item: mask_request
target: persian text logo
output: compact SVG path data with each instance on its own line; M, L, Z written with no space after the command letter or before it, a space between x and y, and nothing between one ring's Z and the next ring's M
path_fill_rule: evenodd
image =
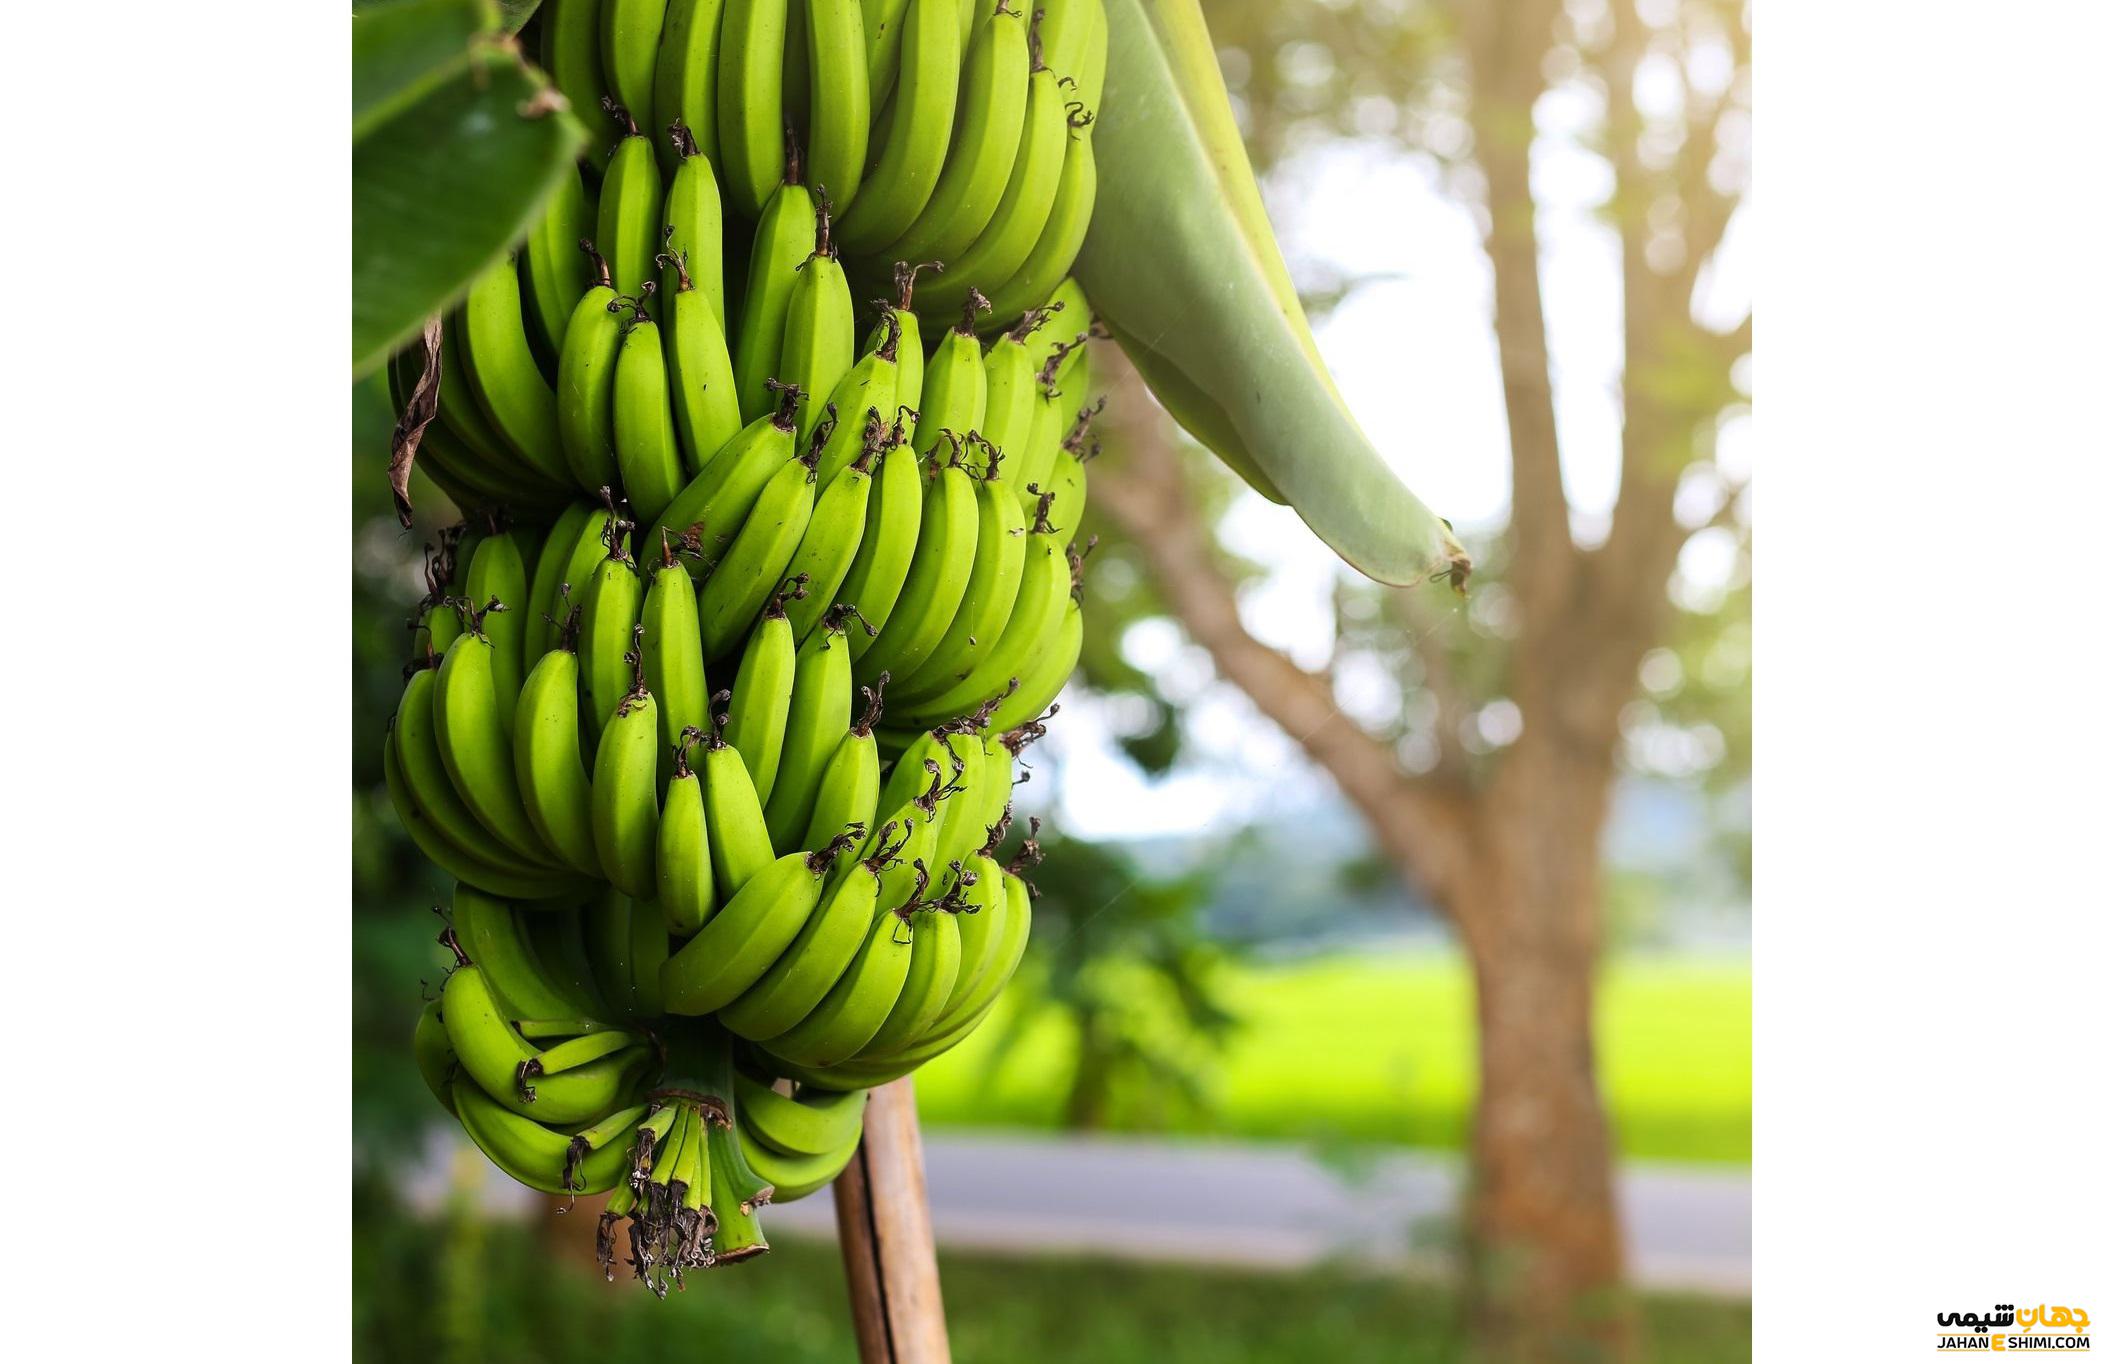
M2041 1305L2016 1309L2014 1304L1997 1304L1989 1313L1949 1312L1936 1314L1940 1328L1938 1349L1942 1351L1998 1351L2063 1350L2078 1352L2091 1350L2088 1311L2079 1307Z

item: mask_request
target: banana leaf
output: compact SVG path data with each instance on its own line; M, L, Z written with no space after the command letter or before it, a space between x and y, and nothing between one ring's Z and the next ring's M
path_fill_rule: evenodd
M523 235L562 174L569 173L586 135L545 79L497 32L498 14L486 0L408 0L363 11L354 17L354 90L352 304L352 377L360 379L462 293L472 279Z
M1109 75L1093 134L1102 181L1090 230L1073 270L1095 309L1163 405L1194 436L1264 495L1289 505L1348 564L1378 581L1405 585L1444 574L1459 588L1470 572L1469 558L1447 524L1405 487L1358 426L1326 371L1273 235L1197 0L1107 0Z

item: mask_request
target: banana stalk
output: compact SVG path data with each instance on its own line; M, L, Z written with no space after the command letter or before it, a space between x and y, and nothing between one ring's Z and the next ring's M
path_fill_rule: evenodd
M1231 108L1198 0L1105 0L1109 26L1107 87L1093 129L1103 192L1074 270L1098 313L1164 406L1191 433L1268 498L1288 504L1349 564L1381 582L1407 585L1443 572L1460 588L1471 561L1449 527L1401 483L1351 416L1324 367L1273 235Z

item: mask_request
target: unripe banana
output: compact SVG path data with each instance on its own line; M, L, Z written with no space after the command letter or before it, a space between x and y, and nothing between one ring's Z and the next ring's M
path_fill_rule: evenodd
M552 855L537 836L522 806L514 768L513 745L496 698L493 673L497 651L483 635L475 631L460 636L449 648L433 688L434 735L452 785L483 826L514 854L534 862L548 862Z
M921 313L928 317L945 316L959 306L973 288L993 292L1015 275L1034 248L1050 216L1064 170L1070 127L1067 93L1051 70L1032 66L1021 137L999 205L973 244L955 259L921 299Z
M673 774L676 749L686 730L702 730L710 722L711 696L699 632L697 592L688 573L678 560L673 546L664 546L662 563L655 569L642 611L642 648L645 685L655 699L661 728L660 771L664 782Z
M796 386L807 397L799 410L798 438L805 441L823 417L825 399L852 366L853 312L849 286L831 240L827 203L818 203L815 251L798 267L789 298L777 377Z
M1073 432L1062 442L1051 475L1052 503L1049 512L1050 521L1060 534L1072 535L1079 530L1086 504L1086 479L1083 461L1099 451L1099 445L1086 441L1086 423L1096 409L1088 408L1083 410Z
M920 1036L937 1017L946 1003L961 964L961 943L954 913L929 903L920 905L915 912L903 916L913 938L913 956L904 986L882 1025L856 1055L887 1056Z
M684 484L684 467L672 414L669 387L670 364L664 354L659 328L643 307L634 313L622 341L612 393L612 433L624 491L636 515L652 520L663 512Z
M964 676L918 702L901 706L902 719L912 723L927 723L962 714L1004 693L1011 678L1019 677L1031 661L1032 653L1054 634L1071 594L1072 576L1063 541L1041 514L1048 510L1051 494L1041 498L1038 517L1028 536L1019 588L1002 632Z
M1004 0L977 0L977 8L990 16L975 28L965 61L953 142L933 193L912 225L882 252L887 259L953 261L969 247L989 223L1003 195L1020 141L1029 85L1030 61L1026 25Z
M585 1122L602 1117L624 1103L648 1058L644 1046L631 1046L577 1068L543 1078L540 1071L540 1049L529 1043L503 1014L476 965L463 964L450 973L442 993L442 1020L464 1073L491 1099L519 1115L554 1124Z
M523 245L520 260L522 290L529 322L528 336L542 370L555 375L558 355L572 311L591 281L588 262L576 245L593 229L594 211L575 166L561 176L557 187Z
M903 23L909 0L861 0L863 41L871 115L878 117L894 88L897 78Z
M817 462L819 484L826 487L846 468L872 443L878 458L896 404L899 346L894 313L885 313L878 340L837 382L823 408L825 419L834 422Z
M944 335L925 369L913 447L922 456L931 456L945 431L959 438L983 425L986 405L985 379L981 351L976 334L976 316L991 306L973 289L964 305L960 320Z
M986 408L979 434L1005 457L1002 478L1018 498L1027 478L1022 466L1034 425L1038 395L1038 367L1032 356L1030 339L1051 308L1064 306L1058 303L1025 312L1018 323L993 341L984 356Z
M456 1111L453 1091L458 1071L458 1065L440 1017L438 999L426 1002L415 1024L412 1045L415 1064L424 1082L435 1097L452 1115Z
M653 119L655 127L668 131L680 123L694 140L692 150L703 149L713 156L718 156L717 73L723 0L669 0L658 52L654 92ZM676 157L686 159L691 153L674 146ZM711 291L718 307L718 284ZM717 242L712 249L717 258Z
M656 866L658 897L668 932L678 937L689 937L706 923L719 905L710 858L711 839L702 779L688 764L689 751L695 740L704 738L702 731L691 728L679 740L675 750L675 771L667 787L657 838Z
M634 297L651 315L659 316L659 306L646 286L655 278L655 258L660 249L664 206L664 188L652 141L643 135L624 108L607 102L606 107L626 130L612 153L599 198L595 243L606 255L618 290Z
M819 908L809 916L794 940L756 983L720 1011L719 1021L736 1035L758 1041L781 1034L812 1013L853 962L874 923L881 864L894 854L891 848L855 864L854 869L825 888Z
M809 594L789 604L788 615L797 642L806 642L833 607L846 605L835 600L837 592L846 579L861 542L872 485L871 467L881 451L881 423L870 414L870 441L855 463L845 468L823 486L801 542L785 569L787 577L806 577Z
M626 655L631 651L643 604L644 588L622 538L629 524L619 518L610 524L612 543L597 568L583 607L580 640L581 668L589 721L586 731L589 749L598 748L601 730L633 687L634 669Z
M744 217L755 217L771 196L784 164L783 80L789 0L727 0L722 17L717 88L719 164L730 199Z
M987 461L981 477L975 481L976 535L972 568L951 621L923 664L911 667L900 687L900 695L914 703L958 683L997 645L1011 616L1022 579L1028 535L1019 499L1000 476L1002 460L995 448L984 444Z
M576 549L588 527L596 508L578 500L568 502L544 534L529 583L522 640L522 656L525 673L555 644L565 609L558 587L565 582Z
M650 901L657 891L655 860L659 814L658 784L659 724L655 700L641 681L617 704L597 748L591 791L592 828L599 862L607 879L630 897Z
M519 277L514 260L506 258L494 263L475 279L465 299L460 326L464 375L484 417L512 451L545 480L562 484L570 475L558 437L555 394L539 367L527 335Z
M843 607L826 617L823 628L797 647L779 763L766 804L767 825L775 848L794 849L813 812L817 787L836 745L844 736L845 717L851 713L852 681L849 649L844 638L852 613Z
M697 552L685 560L694 577L706 577L730 546L768 482L793 457L796 393L773 382L781 400L777 410L748 424L715 455L701 472L689 481L650 527L642 543L658 546L666 534L672 542L684 542Z
M575 878L519 869L519 864L502 865L445 838L409 787L394 743L384 742L383 765L386 785L402 826L422 855L451 877L490 892L523 900L549 900L578 894L586 884ZM489 849L489 844L481 843L481 849Z
M1081 610L1079 600L1070 598L1047 644L1033 655L1020 677L1020 687L1002 703L992 718L992 725L999 730L1011 729L1041 714L1059 694L1078 660L1083 634Z
M616 1013L602 997L588 953L584 933L584 919L598 909L600 899L609 889L599 883L599 872L592 899L587 892L575 899L573 908L526 907L516 916L523 934L547 977L570 994L583 1000L588 1017L611 1017Z
M771 410L778 400L769 386L782 353L787 311L799 267L816 249L817 202L805 187L790 180L772 192L757 223L733 351L738 395L744 420L753 421Z
M841 212L853 202L861 187L868 152L871 118L860 0L804 0L807 101L807 179Z
M768 1152L784 1157L814 1157L831 1155L859 1137L866 1097L863 1092L804 1095L799 1097L784 1096L767 1083L738 1069L733 1080L739 1128ZM779 1185L773 1171L759 1167L758 1172ZM783 1201L783 1194L775 1191L775 1201Z
M542 15L541 65L590 135L586 153L588 160L599 171L605 166L617 136L615 127L595 115L603 94L601 0L547 0Z
M848 834L813 852L787 854L759 873L720 909L690 941L666 961L661 977L664 1003L672 1013L694 1016L707 1014L726 1006L759 981L799 933L818 903L826 873L858 837Z
M962 51L954 0L911 0L904 20L899 73L880 153L858 199L849 208L839 229L844 248L856 255L869 255L897 238L912 224L931 196L943 169L954 121L961 70Z
M975 482L961 466L959 442L948 462L929 481L921 509L919 538L899 599L870 648L857 656L858 677L867 681L883 670L902 677L923 664L941 641L963 597L974 566L979 528L978 499Z
M723 214L716 174L709 158L701 150L701 141L690 125L679 120L663 122L661 144L671 149L676 159L666 198L661 240L661 297L673 298L683 285L679 262L689 274L690 284L709 304L717 329L725 335Z
M680 258L666 258L674 269L677 284L667 304L669 319L668 338L669 380L685 476L695 478L742 427L731 362L723 329L715 314L717 305L693 285L688 269Z
M865 525L853 560L836 598L856 608L863 619L877 631L886 624L901 596L921 532L924 491L918 457L904 439L901 424L891 427L889 443L869 490ZM849 636L854 659L858 661L875 640L863 631Z
M805 826L785 843L790 847L814 846L834 832L856 822L871 828L875 820L880 783L880 758L873 730L880 713L880 698L876 688L861 688L869 703L866 711L833 745L813 789Z
M492 648L490 663L495 700L502 728L511 735L523 674L523 641L528 629L530 593L525 565L517 540L511 533L486 537L473 554L465 593Z
M711 838L711 854L718 897L725 904L775 857L757 791L740 754L723 736L728 719L724 707L732 695L724 689L715 695L714 731L704 740L705 799Z
M782 754L783 741L796 670L797 651L781 604L784 594L775 594L774 604L748 639L734 681L725 732L726 741L739 751L760 803L769 799Z
M612 429L612 399L618 358L631 306L611 288L608 265L585 238L578 245L590 260L595 280L572 311L560 345L556 406L557 430L573 484L592 495L600 489L621 487Z
M785 1204L807 1196L834 1180L849 1163L859 1146L860 1130L856 1123L851 1135L830 1151L812 1155L787 1155L756 1139L748 1126L740 1124L737 1136L742 1149L757 1176L768 1181L773 1186L773 1204Z
M891 408L880 408L885 419L893 419L894 407L915 404L922 393L925 355L918 314L914 309L914 296L917 277L921 270L940 270L940 263L931 261L916 263L897 261L892 269L896 295L893 304L878 310L881 314L866 341L868 352L878 352L889 339L890 323L894 324L897 366L895 390Z
M1009 280L991 295L992 307L1001 317L1019 312L1045 300L1070 271L1087 233L1096 195L1097 175L1092 140L1084 131L1075 131L1069 144L1050 214L1031 251Z
M655 107L658 57L668 0L602 0L602 30L601 59L607 87L615 101L640 117L650 116Z
M594 846L589 779L583 755L579 670L571 630L566 630L557 646L540 658L523 685L514 732L515 768L524 810L535 833L571 868L584 875L599 876L602 868Z
M625 1108L576 1135L557 1130L507 1109L466 1078L458 1077L452 1084L447 1100L467 1134L493 1164L523 1185L546 1194L569 1197L598 1194L614 1188L632 1172L639 1130L667 1129L678 1112L672 1106L652 1115L644 1104ZM586 1133L597 1132L599 1140L591 1146Z
M485 982L508 1017L517 1020L573 1020L576 1035L592 1034L601 1027L593 1022L594 1004L544 972L527 940L512 908L506 902L459 883L453 895L449 928L455 950L469 958L484 975ZM546 1068L554 1071L567 1067L547 1064Z

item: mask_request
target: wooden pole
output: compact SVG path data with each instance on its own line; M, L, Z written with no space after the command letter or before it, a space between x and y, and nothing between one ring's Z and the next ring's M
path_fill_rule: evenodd
M855 1157L833 1184L836 1216L861 1364L949 1364L950 1358L912 1082L908 1076L870 1092L863 1137Z

